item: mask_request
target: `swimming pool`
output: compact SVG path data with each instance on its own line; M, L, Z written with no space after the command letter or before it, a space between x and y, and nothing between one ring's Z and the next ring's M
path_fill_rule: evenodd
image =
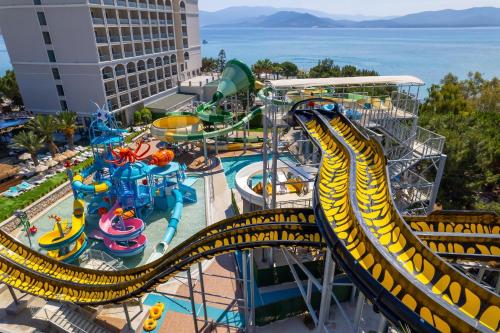
M206 227L205 200L205 186L204 179L200 178L191 186L197 190L197 203L189 205L185 205L182 214L181 220L178 226L177 232L168 250L171 250L192 235ZM132 268L140 266L146 263L153 252L157 244L161 241L168 226L168 222L171 214L171 210L164 212L156 210L145 220L146 226L144 233L148 237L148 242L145 251L140 255L128 258L119 258L125 267ZM39 229L35 235L31 236L32 248L37 251L42 251L38 244L38 239L45 233L53 229L54 223L49 217L52 214L56 214L70 222L73 210L73 196L71 195L52 207L44 214L31 222ZM98 219L96 216L86 215L86 230L87 235L97 227L98 223ZM101 241L89 239L89 248L107 253ZM29 245L28 238L24 232L17 237L24 244Z
M234 157L221 158L221 161L228 184L229 188L234 189L235 187L235 177L238 172L243 168L254 163L263 161L263 156L260 154L256 155L249 155ZM293 155L289 154L282 154L279 159L285 162L289 162L294 164L297 163ZM252 181L262 181L262 175L255 175L252 179ZM271 156L268 160L272 160Z

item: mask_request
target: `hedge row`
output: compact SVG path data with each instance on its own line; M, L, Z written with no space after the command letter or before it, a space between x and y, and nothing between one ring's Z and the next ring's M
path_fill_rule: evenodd
M62 172L47 180L38 186L30 190L23 193L19 196L15 198L2 198L2 204L0 207L0 222L10 217L18 210L23 209L40 199L64 183L68 180L67 173ZM76 173L79 173L84 169L89 167L93 162L93 158L90 158L71 169Z

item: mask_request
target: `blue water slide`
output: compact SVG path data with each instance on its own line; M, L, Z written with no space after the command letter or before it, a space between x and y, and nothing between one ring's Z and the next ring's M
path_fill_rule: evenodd
M111 187L112 186L111 182L110 182L106 180L99 184L92 184L88 185L83 183L83 177L78 175L74 177L72 184L73 189L77 192L88 194L95 194L107 192Z
M156 246L155 250L147 262L151 262L159 258L165 254L168 247L172 241L174 237L177 230L177 227L180 221L183 209L183 195L181 191L177 189L173 189L172 194L174 197L175 203L165 235L163 237L161 242Z
M179 190L175 189L172 192L175 200L175 204L172 213L167 230L162 240L162 242L168 246L171 242L176 232L178 224L179 224L183 209L183 195Z
M127 133L129 131L122 129L115 129L108 127L105 123L101 122L97 122L97 127L100 131L107 132L114 134L119 135L123 133Z
M197 194L196 189L193 188L189 186L183 184L179 184L179 189L181 193L183 198L183 202L186 204L193 204L197 202Z

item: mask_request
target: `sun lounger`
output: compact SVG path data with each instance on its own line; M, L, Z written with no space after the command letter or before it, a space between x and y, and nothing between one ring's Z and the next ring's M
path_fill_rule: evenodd
M8 191L4 192L2 195L6 197L18 197L21 193L17 187L15 185L14 187L10 187Z
M23 183L17 185L17 187L18 189L23 191L27 191L35 187L31 184L25 181L21 182Z

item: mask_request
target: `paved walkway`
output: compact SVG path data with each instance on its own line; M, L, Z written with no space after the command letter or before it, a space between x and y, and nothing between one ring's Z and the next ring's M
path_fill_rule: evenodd
M229 328L223 324L243 327L243 320L236 299L242 297L242 292L236 280L236 268L233 254L227 254L211 260L204 265L203 273L211 275L204 275L204 284L206 296L209 322L213 322L211 332L238 332L236 328ZM231 205L231 192L228 186L222 167L217 159L213 158L211 161L210 170L205 171L205 177L208 195L206 199L210 217L207 221L208 225L235 215ZM172 306L170 311L168 311L157 332L194 332L194 324L191 312L191 305L189 299L182 299L183 296L189 298L189 290L186 278L179 278L180 284L175 284L179 287L172 293L179 296L179 299L169 298L157 295L150 295L145 304L160 297L165 301L171 303L174 299L177 306ZM196 292L201 292L201 286L199 282L199 275L195 269L198 266L193 266L192 273L195 295L195 300L198 318L200 319L199 328L204 327L201 295ZM188 166L196 170L197 160L193 158L197 153L186 153L182 157L188 157L186 162L192 161ZM171 286L169 292L172 292L173 286ZM203 158L199 154L198 159Z

